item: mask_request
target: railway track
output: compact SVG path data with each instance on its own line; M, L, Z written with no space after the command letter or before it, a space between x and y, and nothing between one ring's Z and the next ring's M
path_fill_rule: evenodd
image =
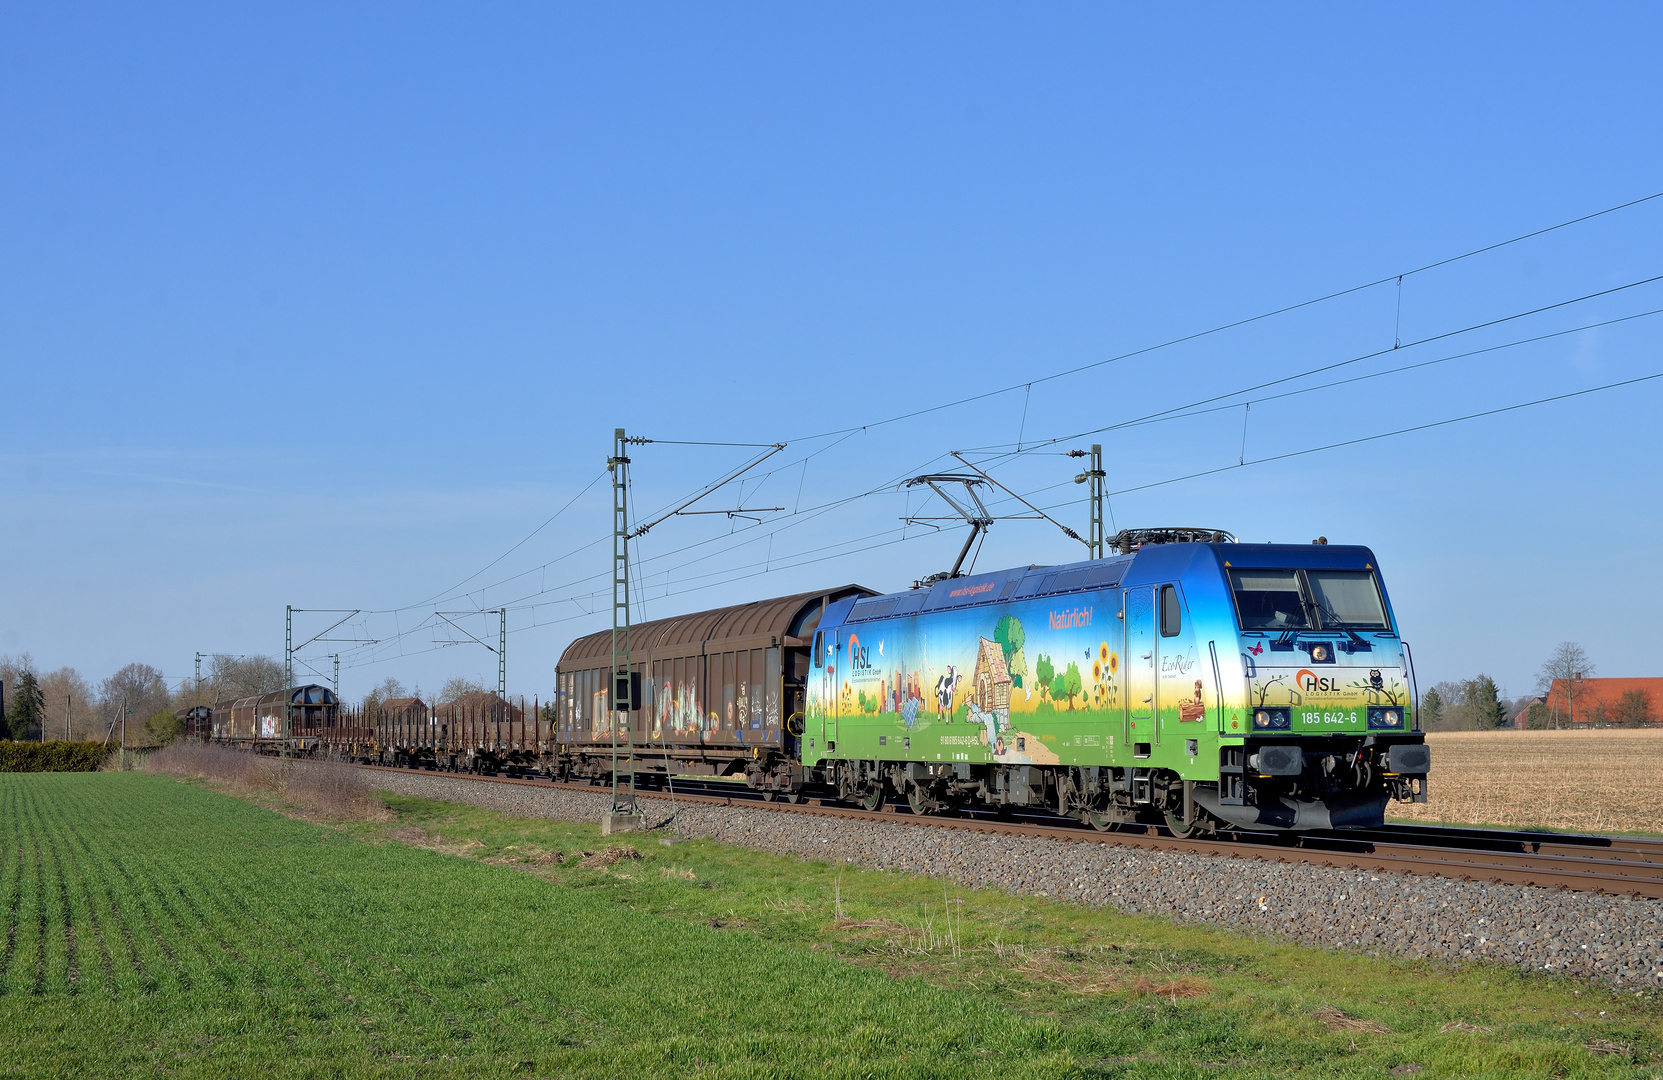
M913 815L904 802L890 803L875 811L854 808L811 797L794 805L736 785L690 779L675 782L674 799L697 804L739 805L762 810L960 830L986 834L1045 838L1067 842L1108 844L1150 850L1319 865L1352 870L1417 874L1663 899L1663 839L1396 825L1354 833L1328 832L1290 836L1270 834L1232 834L1232 838L1179 838L1153 826L1101 832L1073 821L1052 816L1024 815L1011 820L973 813L954 817ZM436 775L479 782L596 792L603 789L593 783L449 772ZM637 798L668 804L673 796L667 790L637 788ZM356 765L365 771L425 774L433 771L374 765Z

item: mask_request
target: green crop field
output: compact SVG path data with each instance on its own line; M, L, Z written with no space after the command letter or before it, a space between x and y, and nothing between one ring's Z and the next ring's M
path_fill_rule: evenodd
M395 820L313 825L189 783L135 773L0 775L0 898L6 934L0 954L0 1076L835 1076L1651 1076L1657 1073L1659 1010L1649 999L1481 968L1462 971L1287 947L1133 917L746 852L699 841L667 848L643 837L609 854L592 826L514 819L477 809L388 797Z

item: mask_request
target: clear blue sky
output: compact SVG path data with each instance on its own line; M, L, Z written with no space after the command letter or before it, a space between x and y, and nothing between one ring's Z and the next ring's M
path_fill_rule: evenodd
M648 617L852 580L890 589L950 563L958 537L899 533L898 477L948 466L946 451L1068 436L1406 343L1293 389L1663 309L1658 282L1419 346L1413 342L1663 274L1663 198L1418 275L1392 283L1230 331L834 440L808 438L1028 381L1411 269L1663 190L1663 10L1654 5L971 6L967 5L9 5L0 12L0 365L5 388L0 467L0 649L100 676L133 659L187 676L194 651L282 653L283 606L374 610L348 627L384 644L348 655L341 689L354 697L388 674L432 689L453 673L495 679L495 658L476 645L447 646L430 613L510 605L509 689L547 695L561 647L606 622L608 499L600 475L614 426L666 440L789 441L763 484L716 495L711 506L786 506L762 527L715 517L667 521L641 543ZM1660 381L1116 496L1114 523L1219 525L1252 540L1360 542L1375 547L1425 683L1486 671L1517 694L1555 642L1578 639L1608 675L1658 674ZM1105 443L1112 490L1662 372L1660 315L1289 397L1232 409L1059 443ZM637 505L644 514L734 467L744 451L653 446L636 453ZM1074 560L1083 549L1044 523L1000 522L978 566ZM1078 463L1035 452L991 466L1018 491L1066 482ZM1036 497L1081 528L1081 489L1065 484ZM483 637L490 619L455 617Z

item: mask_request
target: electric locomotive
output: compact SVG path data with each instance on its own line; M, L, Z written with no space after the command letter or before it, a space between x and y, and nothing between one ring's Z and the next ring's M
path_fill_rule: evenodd
M815 627L798 750L801 782L834 787L841 798L875 808L893 791L923 814L972 804L997 808L1042 807L1106 829L1133 823L1162 823L1178 835L1209 831L1310 830L1379 827L1389 800L1425 801L1430 755L1416 719L1413 669L1372 552L1362 546L1246 544L1196 530L1152 530L1119 539L1127 553L1088 562L945 578L911 591L831 602Z

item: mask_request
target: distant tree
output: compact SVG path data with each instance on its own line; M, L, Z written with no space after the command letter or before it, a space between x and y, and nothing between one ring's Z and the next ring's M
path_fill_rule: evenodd
M1494 680L1482 673L1471 679L1440 682L1423 696L1422 727L1429 730L1494 730L1506 721L1507 711ZM1437 700L1437 716L1432 718L1426 705L1435 695Z
M454 676L441 687L438 697L439 704L453 704L461 702L475 695L480 695L486 692L482 681L468 679L461 676Z
M1614 721L1625 726L1636 727L1652 723L1653 715L1649 699L1645 692L1639 689L1631 689L1623 693L1612 711Z
M14 737L11 723L14 698L20 677L26 671L33 670L32 657L27 652L16 656L0 653L0 739L10 739Z
M1421 717L1421 728L1428 730L1436 729L1441 725L1444 717L1445 706L1444 697L1437 686L1432 686L1422 696L1420 705Z
M170 696L161 672L150 665L132 662L100 682L99 695L106 712L113 713L124 706L129 717L148 717L170 705Z
M1056 674L1052 661L1044 653L1036 656L1035 673L1039 688L1043 694L1051 696L1053 701L1057 695L1053 691L1053 684Z
M389 676L367 694L362 703L362 709L366 715L371 715L388 701L410 696L401 682L396 678Z
M226 701L255 696L283 689L283 666L276 658L263 655L247 655L215 654L210 658L209 675L204 681L202 693L205 701ZM194 686L191 690L194 701Z
M1547 706L1543 701L1533 700L1525 710L1526 724L1527 729L1543 729L1549 726L1550 720Z
M1022 650L1025 644L1025 631L1019 619L1008 614L999 620L995 632L995 640L1001 647L1013 687L1022 687L1026 673L1022 657Z
M1494 680L1486 674L1481 673L1464 685L1463 704L1469 711L1472 727L1477 730L1492 730L1502 727L1507 717L1507 711Z
M1592 676L1596 669L1585 649L1575 642L1563 642L1555 648L1539 670L1537 678L1537 689L1549 700L1551 716L1555 727L1560 727L1559 702L1551 695L1554 683L1560 681L1566 690L1566 720L1575 720L1576 698L1581 691L1584 680Z
M145 731L150 742L155 745L166 745L172 742L182 733L183 724L173 709L164 709L155 713L145 721Z
M1082 693L1082 678L1076 662L1070 661L1062 678L1062 691L1068 700L1068 706L1071 712L1074 705L1074 698Z
M17 739L30 739L39 738L44 727L45 711L44 699L36 676L32 671L24 670L17 677L8 719L12 735Z
M44 698L48 737L52 738L91 737L98 722L94 692L77 670L70 667L64 667L40 677L40 687Z

